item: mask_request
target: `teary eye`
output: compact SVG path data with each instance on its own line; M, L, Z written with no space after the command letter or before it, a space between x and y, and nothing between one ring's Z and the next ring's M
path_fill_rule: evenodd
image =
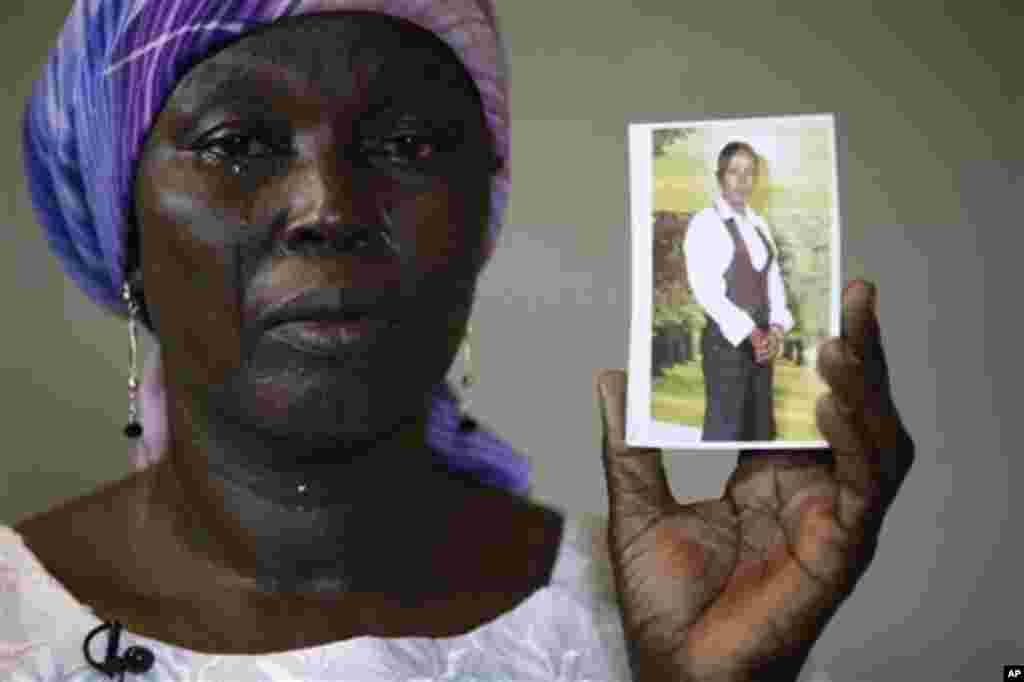
M372 165L378 167L387 166L396 171L430 175L442 171L448 161L463 148L463 126L461 122L403 113L385 112L375 116L361 127L358 145L360 156Z
M241 132L232 132L211 138L205 138L199 147L200 151L209 156L219 159L229 159L265 156L273 152L273 148L253 135Z
M379 159L384 158L389 161L401 164L421 164L431 161L440 149L441 143L437 136L432 134L404 133L386 137L371 138L363 142L362 147L365 154L372 159Z

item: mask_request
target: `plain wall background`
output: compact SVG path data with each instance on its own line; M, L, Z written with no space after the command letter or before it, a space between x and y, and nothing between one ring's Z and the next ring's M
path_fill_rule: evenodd
M514 194L501 246L482 280L474 324L481 378L473 398L478 416L532 457L536 468L535 496L572 512L603 512L606 504L592 376L599 367L625 367L629 293L626 122L712 115L833 111L842 115L842 182L847 276L867 276L880 286L880 314L899 407L918 446L918 460L886 523L875 563L819 641L806 672L825 669L822 680L996 680L1004 664L1024 662L1021 598L1020 502L1012 498L1017 449L999 417L1013 407L1020 376L1016 339L1022 190L1021 81L1017 43L1024 26L1019 2L835 2L687 3L665 0L611 2L504 0L498 8L511 55ZM0 252L4 452L0 464L0 522L9 523L127 473L128 449L120 434L126 413L126 335L123 323L99 314L64 278L47 250L29 206L21 171L20 116L28 90L69 9L70 1L3 3L0 108L8 247ZM673 487L682 498L717 496L736 459L728 454L679 452L668 457Z

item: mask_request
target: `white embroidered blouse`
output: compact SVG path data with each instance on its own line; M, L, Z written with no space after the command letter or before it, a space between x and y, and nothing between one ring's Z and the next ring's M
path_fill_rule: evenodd
M155 654L155 664L147 674L125 676L126 682L322 682L625 682L630 681L622 629L614 594L602 519L583 517L567 520L551 581L510 612L464 635L444 639L362 637L310 648L267 655L214 655L199 653L126 632L121 635L121 651L132 645L144 645ZM0 680L15 682L101 682L109 678L89 666L82 651L83 640L101 621L50 575L13 530L0 525ZM99 635L90 650L94 659L103 660L107 636Z

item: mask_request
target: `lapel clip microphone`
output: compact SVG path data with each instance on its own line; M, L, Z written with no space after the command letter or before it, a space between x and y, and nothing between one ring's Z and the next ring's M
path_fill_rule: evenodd
M123 680L125 673L142 674L150 670L155 662L154 654L147 648L140 646L132 646L126 649L124 653L119 655L118 650L120 642L120 635L123 627L118 621L112 621L101 625L93 629L86 637L83 643L83 653L90 666L113 679ZM92 656L90 650L91 641L100 633L109 629L106 653L103 662L97 662Z

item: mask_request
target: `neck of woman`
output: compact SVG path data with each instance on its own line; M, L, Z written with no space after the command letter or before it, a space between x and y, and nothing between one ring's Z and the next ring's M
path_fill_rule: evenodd
M723 195L723 199L728 206L736 213L741 216L746 216L747 212L747 204L741 199L733 198Z
M261 439L257 433L237 434L186 423L183 434L172 427L172 447L154 474L153 502L174 518L174 533L187 552L228 569L247 584L267 592L343 593L348 592L428 592L449 590L449 568L434 560L454 528L466 528L465 509L483 504L494 519L498 508L515 508L527 503L507 493L486 487L446 470L425 442L425 423L420 419L409 422L393 434L368 445L345 449L335 444Z

